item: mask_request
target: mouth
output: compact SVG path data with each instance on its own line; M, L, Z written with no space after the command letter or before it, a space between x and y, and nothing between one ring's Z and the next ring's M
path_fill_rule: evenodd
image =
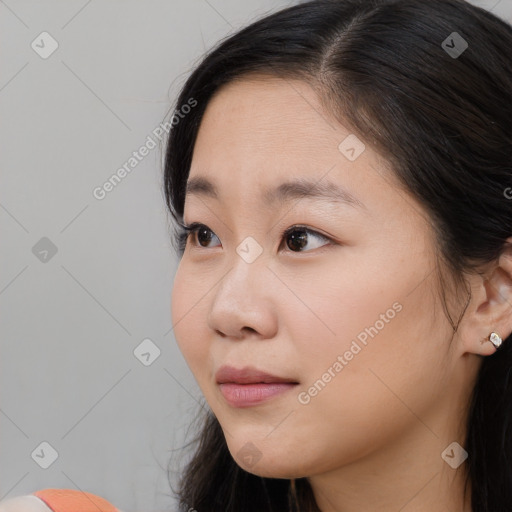
M295 379L278 376L250 367L246 367L239 369L228 366L222 366L216 374L216 381L219 386L221 393L229 404L234 407L251 407L282 394L290 390L299 384Z

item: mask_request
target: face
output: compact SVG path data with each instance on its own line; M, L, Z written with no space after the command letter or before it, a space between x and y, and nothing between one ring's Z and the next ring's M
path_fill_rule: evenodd
M355 139L350 129L330 118L312 89L304 82L251 78L223 87L207 106L194 149L189 184L200 178L210 181L216 194L205 185L193 187L185 199L184 224L201 223L201 229L190 235L175 277L172 299L172 317L176 340L208 403L222 427L230 452L239 465L251 473L275 478L297 478L327 472L383 449L418 427L418 416L426 424L433 421L446 399L451 331L437 304L435 289L434 237L426 214L414 199L398 187L386 163L367 142ZM299 180L313 183L302 189L281 185ZM221 385L216 380L224 365L242 371L224 373ZM331 192L331 197L315 196L314 191ZM414 416L404 404L414 404Z

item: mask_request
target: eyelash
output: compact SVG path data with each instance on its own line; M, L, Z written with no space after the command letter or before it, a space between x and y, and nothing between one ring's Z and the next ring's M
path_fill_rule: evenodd
M214 233L205 225L197 222L193 222L189 226L179 222L180 229L177 235L178 247L180 254L184 253L188 239L191 235L195 235L201 228L205 228L212 233ZM303 225L293 225L286 229L281 234L281 240L290 234L295 231L301 230L309 234L313 234L330 242L333 240L322 234ZM310 252L308 251L289 251L292 252Z

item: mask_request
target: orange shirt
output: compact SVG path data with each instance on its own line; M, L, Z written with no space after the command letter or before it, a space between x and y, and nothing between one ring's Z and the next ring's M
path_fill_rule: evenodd
M31 493L43 501L54 512L120 512L117 508L104 499L91 493L68 489L44 489Z

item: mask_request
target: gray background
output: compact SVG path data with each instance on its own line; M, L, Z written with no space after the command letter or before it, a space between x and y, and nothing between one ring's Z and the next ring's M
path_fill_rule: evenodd
M50 487L79 489L103 496L126 512L150 512L174 510L166 469L173 449L179 447L200 400L200 392L175 342L170 321L170 294L177 261L169 241L168 221L161 185L163 145L155 147L102 201L94 198L93 189L100 186L142 146L166 117L185 78L207 47L265 12L295 3L291 1L253 0L120 0L30 1L0 0L0 41L2 64L0 74L0 139L1 143L0 224L2 232L0 279L1 332L0 363L0 500ZM512 22L512 0L473 1ZM48 32L60 45L48 58L42 58L31 46L33 40L43 54L51 48L49 39L40 33Z

